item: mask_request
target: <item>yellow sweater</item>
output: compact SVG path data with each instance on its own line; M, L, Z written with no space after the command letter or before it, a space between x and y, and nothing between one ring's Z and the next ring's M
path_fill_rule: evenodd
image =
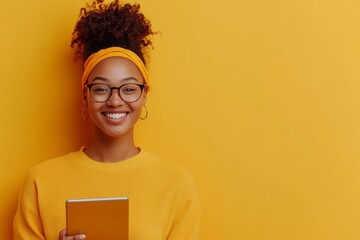
M24 183L20 197L17 212L14 219L14 240L38 240L42 239L57 240L59 231L66 226L65 202L67 199L124 196L129 197L130 204L129 215L129 240L191 240L199 239L200 209L198 197L192 177L187 171L173 163L161 160L156 156L142 150L139 154L132 158L115 163L100 163L91 159L82 151L71 153L61 157L45 161L32 168L29 172Z

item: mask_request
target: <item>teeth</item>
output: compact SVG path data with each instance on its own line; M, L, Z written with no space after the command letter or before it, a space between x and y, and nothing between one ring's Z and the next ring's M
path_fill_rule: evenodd
M111 119L120 119L124 117L125 117L126 113L106 113L105 116Z

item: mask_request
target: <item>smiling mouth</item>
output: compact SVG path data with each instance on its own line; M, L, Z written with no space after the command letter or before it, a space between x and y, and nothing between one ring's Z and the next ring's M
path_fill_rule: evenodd
M117 120L122 118L126 116L126 113L105 113L104 116L106 116L108 118Z

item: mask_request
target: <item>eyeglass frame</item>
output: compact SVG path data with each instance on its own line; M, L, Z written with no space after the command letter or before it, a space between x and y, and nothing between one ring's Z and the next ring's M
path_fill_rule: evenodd
M143 89L147 86L146 84L128 83L122 84L121 86L117 87L112 87L106 84L102 83L89 83L85 85L88 89L90 91L89 93L92 99L96 102L101 103L106 102L111 98L114 89L118 89L118 93L120 97L124 102L129 103L133 103L139 100L143 94ZM127 101L122 98L120 90L123 86L130 85L128 84L136 85L140 87L141 93L137 99L133 101ZM106 100L102 101L96 101L92 95L91 92L91 87L95 85L104 85L110 88L110 94L108 98Z

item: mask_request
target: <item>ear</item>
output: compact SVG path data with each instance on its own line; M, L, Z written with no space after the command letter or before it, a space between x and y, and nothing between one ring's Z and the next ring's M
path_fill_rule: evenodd
M146 104L147 95L148 91L148 87L145 87L143 91L142 98L144 105Z
M87 96L87 92L85 87L83 90L82 96L83 94L83 104L86 108L88 105Z

